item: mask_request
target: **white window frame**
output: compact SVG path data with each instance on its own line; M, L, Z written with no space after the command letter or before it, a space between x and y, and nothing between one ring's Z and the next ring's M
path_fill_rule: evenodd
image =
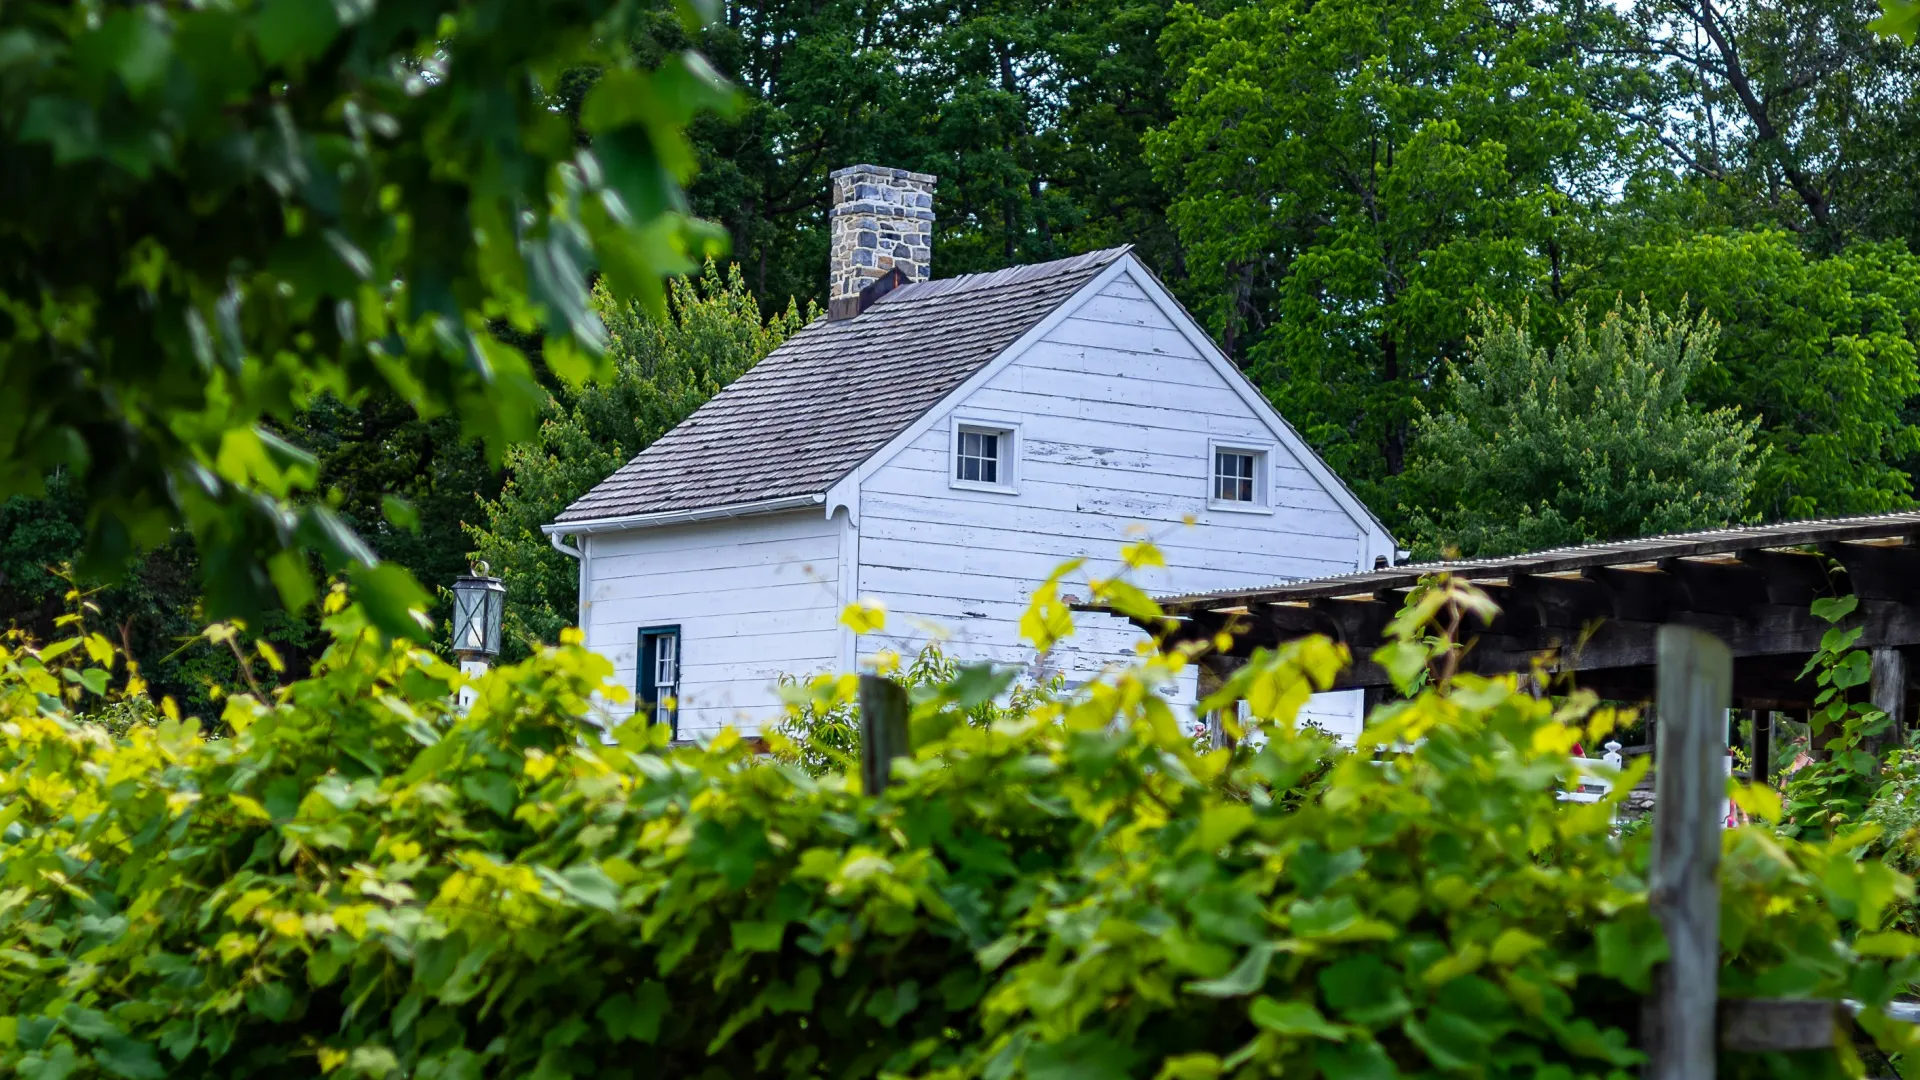
M1019 422L999 418L971 415L955 415L950 424L948 461L946 467L949 486L956 489L1017 495L1022 444ZM960 479L959 474L961 437L963 433L993 434L999 438L998 481L993 483Z
M1226 439L1210 439L1205 464L1205 490L1208 510L1252 514L1273 514L1271 461L1274 448L1273 444L1255 441ZM1220 453L1232 453L1252 456L1254 460L1253 501L1222 500L1215 497L1217 458Z

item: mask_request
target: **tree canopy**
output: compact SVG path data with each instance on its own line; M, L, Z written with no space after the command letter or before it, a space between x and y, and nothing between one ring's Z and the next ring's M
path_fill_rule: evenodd
M134 649L154 661L204 618L298 602L322 576L346 572L378 602L388 628L410 632L421 592L459 570L514 445L536 437L545 400L614 370L588 289L658 309L661 270L693 270L725 231L762 315L821 294L829 170L865 159L939 174L934 272L942 277L1130 241L1336 470L1401 533L1417 530L1406 472L1418 417L1452 409L1446 361L1463 355L1476 303L1521 311L1543 340L1568 332L1574 310L1647 298L1659 312L1706 312L1723 326L1717 357L1691 383L1700 403L1757 417L1764 458L1744 515L1761 519L1906 507L1920 460L1914 417L1920 50L1898 40L1905 0L1801 0L1766 6L1659 0L1631 5L1435 0L1019 3L1014 0L831 0L813 5L718 3L705 23L648 0L495 16L492 3L402 0L333 12L303 0L208 9L156 4L89 20L58 4L13 5L0 15L0 187L13 194L0 290L0 383L23 407L0 421L0 492L20 526L21 572L0 581L1 620L45 626L65 589L48 568L73 557L89 590L128 573L97 601L132 619ZM281 625L291 656L313 639L310 613ZM537 557L556 590L564 572L536 543L494 567Z
M1590 79L1578 48L1579 18L1553 9L1522 8L1517 16L1486 0L1372 0L1348 5L1266 0L1213 16L1183 6L1165 41L1185 72L1175 96L1175 120L1149 139L1155 172L1173 195L1171 218L1187 251L1188 285L1217 336L1343 476L1371 496L1404 467L1410 426L1468 328L1468 311L1477 301L1512 306L1538 290L1556 291L1608 197L1607 185L1636 144L1586 96Z
M578 564L552 548L540 528L769 352L807 321L793 302L783 313L764 320L739 267L709 263L699 279L672 282L665 319L656 319L632 302L616 300L606 289L596 289L593 304L608 327L613 373L607 381L559 391L548 401L537 436L508 450L504 483L497 498L485 501L467 532L476 557L484 560L508 585L506 635L514 655L523 655L530 644L557 641L561 629L577 623Z
M603 370L604 335L587 302L587 273L597 270L625 294L660 306L663 274L690 268L720 237L685 213L681 186L696 162L681 129L702 109L727 107L732 92L695 52L674 53L649 69L610 45L644 9L636 0L587 0L558 8L493 0L390 0L339 6L320 0L268 0L262 4L89 6L30 0L0 9L0 389L15 406L0 412L0 495L41 493L54 470L66 469L85 503L86 567L108 570L184 528L200 547L203 586L215 613L307 604L316 594L306 552L359 581L363 599L390 632L419 633L408 611L426 599L403 569L383 563L324 501L299 497L318 481L315 457L276 428L325 391L354 406L368 392L390 393L426 418L448 411L495 455L531 432L538 394L533 364L493 327L543 331L545 367L571 383ZM581 63L605 70L578 111L584 146L543 81Z
M1700 310L1722 326L1715 358L1694 377L1691 394L1710 407L1734 409L1759 420L1758 442L1769 451L1756 478L1749 510L1764 520L1880 512L1911 505L1914 466L1920 459L1920 432L1910 403L1920 390L1920 260L1901 242L1857 242L1828 257L1810 255L1783 230L1704 234L1633 248L1593 272L1581 294L1597 305L1618 292L1646 298L1663 311Z
M695 208L728 228L750 285L771 313L792 298L824 300L829 171L863 161L939 174L934 272L943 276L1036 261L1120 243L1136 243L1163 267L1178 267L1178 249L1165 222L1166 196L1141 159L1143 133L1167 118L1168 67L1158 36L1173 6L1165 0L1099 0L1060 5L1005 0L832 0L810 4L732 2L699 40L704 50L748 95L737 120L703 119L691 131L703 167L690 192ZM676 30L646 43L651 50L681 41Z
M1517 318L1479 309L1466 361L1448 372L1448 409L1417 421L1413 460L1403 489L1418 501L1402 510L1417 524L1417 545L1429 555L1450 550L1469 557L1508 554L1593 541L1723 526L1741 520L1764 456L1751 441L1757 424L1731 408L1708 410L1688 398L1689 387L1711 364L1719 328L1710 320L1655 316L1644 302L1608 312L1590 331L1584 311L1576 312L1568 336L1551 347L1537 343L1523 310Z

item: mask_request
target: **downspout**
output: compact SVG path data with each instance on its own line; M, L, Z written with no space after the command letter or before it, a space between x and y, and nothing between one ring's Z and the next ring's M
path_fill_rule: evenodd
M581 537L581 548L566 544L563 539L563 533L549 533L550 544L556 550L579 561L577 624L581 630L584 645L587 628L587 619L589 607L590 565L591 560L587 550L588 545L585 537Z

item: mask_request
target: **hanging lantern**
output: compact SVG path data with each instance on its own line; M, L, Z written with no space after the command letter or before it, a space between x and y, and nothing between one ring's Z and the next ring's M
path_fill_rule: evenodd
M472 566L470 575L456 578L452 586L454 599L453 622L453 651L465 659L489 660L499 654L506 589L499 578L488 576L488 564L481 562Z

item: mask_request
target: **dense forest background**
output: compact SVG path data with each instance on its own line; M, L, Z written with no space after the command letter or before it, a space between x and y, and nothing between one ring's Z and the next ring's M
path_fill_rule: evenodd
M1149 0L776 0L731 4L702 41L689 42L666 6L633 46L646 57L694 43L743 90L742 109L695 121L694 209L729 231L736 266L674 291L671 323L646 329L615 297L600 298L615 337L619 386L555 394L541 439L493 460L448 417L420 417L395 400L318 398L286 436L321 459L321 492L380 552L430 585L445 585L479 552L518 583L520 638L549 636L568 581L536 525L602 473L586 466L634 453L800 324L825 287L827 172L863 160L939 174L934 273L944 277L1131 242L1313 445L1416 550L1481 552L1645 529L1893 509L1911 505L1920 452L1915 400L1920 391L1920 50L1872 34L1875 0L1646 0L1625 4L1562 0L1211 0L1191 5ZM163 693L202 703L236 678L233 655L204 638L198 558L184 540L144 554L120 582L77 582ZM46 498L0 503L0 623L44 629L67 604L61 570L82 542L85 508L55 476ZM317 633L305 614L254 625L299 670ZM1650 433L1695 431L1711 417L1713 454L1648 453ZM572 112L596 76L580 70L554 88L553 108ZM1529 394L1540 373L1562 372L1577 394ZM1555 347L1592 324L1598 346ZM1492 440L1503 454L1464 453Z

